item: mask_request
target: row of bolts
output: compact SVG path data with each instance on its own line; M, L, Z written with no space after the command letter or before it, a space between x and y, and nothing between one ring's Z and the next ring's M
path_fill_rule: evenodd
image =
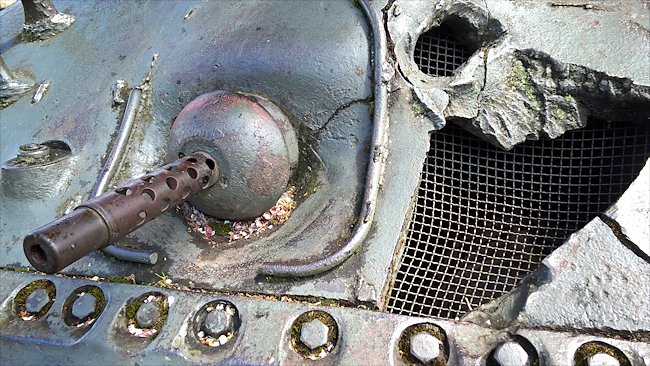
M421 331L410 335L409 355L422 364L428 364L440 357L445 346L439 339L429 332ZM227 305L216 308L205 316L201 330L211 336L217 338L230 332L234 332L234 320L237 315L232 304ZM531 357L521 344L515 341L511 341L500 344L494 351L492 357L497 364L504 366L522 366L531 365ZM300 342L313 351L331 342L329 338L330 327L317 318L316 318L310 321L302 323L300 329ZM80 321L84 321L96 311L97 299L91 293L84 292L73 301L71 308L71 315ZM138 309L135 315L135 319L138 325L143 328L153 327L160 320L161 314L159 306L154 302L144 302ZM25 310L32 314L38 314L52 301L46 289L40 288L35 290L26 297ZM587 358L587 365L592 366L608 365L619 366L619 361L605 352L599 352Z

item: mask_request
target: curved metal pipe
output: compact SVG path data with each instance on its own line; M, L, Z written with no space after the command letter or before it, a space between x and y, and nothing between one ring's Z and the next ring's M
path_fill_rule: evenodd
M123 158L127 148L128 141L132 131L141 95L141 89L135 88L131 90L124 114L115 141L107 158L105 164L100 173L97 181L91 193L90 198L94 198L99 196L106 191L110 181L115 175ZM158 253L145 250L121 247L114 245L110 245L102 249L103 253L124 261L147 264L155 264L158 259Z
M369 0L360 0L361 4L371 22L374 38L375 63L374 68L375 90L375 109L373 125L372 149L367 173L363 205L360 215L360 219L354 228L351 239L335 252L315 261L301 264L275 263L266 263L259 269L259 273L266 276L295 278L312 276L320 274L337 267L343 263L360 248L368 233L374 217L381 176L384 169L386 146L387 126L387 86L383 80L383 67L387 49L385 32L380 16L373 10Z
M133 88L130 94L120 126L114 143L103 167L96 183L92 190L90 198L94 198L100 195L105 191L110 181L116 173L127 149L127 145L134 123L138 107L141 94L141 90L137 88Z

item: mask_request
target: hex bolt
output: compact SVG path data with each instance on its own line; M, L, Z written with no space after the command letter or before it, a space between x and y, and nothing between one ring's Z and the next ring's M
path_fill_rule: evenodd
M50 298L48 293L44 288L40 288L35 290L28 295L26 299L25 306L25 310L29 313L36 314L41 312L46 306L50 302Z
M300 331L300 341L312 351L327 344L328 341L329 327L320 320L318 319L314 319L310 321L302 324Z
M36 160L47 160L50 156L50 147L46 145L33 143L29 143L20 146L17 158L22 161L28 162Z
M604 353L597 353L587 358L587 366L620 366L620 362L614 357L608 354Z
M161 314L160 308L157 303L152 301L152 302L143 303L138 309L135 316L135 320L140 327L148 329L153 328L160 318Z
M530 358L527 352L518 342L510 341L499 345L495 351L493 357L498 364L502 366L525 366L530 365Z
M84 292L73 301L72 307L71 314L77 319L81 321L87 319L95 311L96 307L97 301L96 297L88 293Z
M420 362L425 364L439 357L442 344L440 340L428 332L423 331L411 336L410 341L410 349L409 347L410 354Z
M209 335L215 338L219 338L220 336L225 335L232 330L234 321L233 319L233 315L227 312L227 308L219 307L212 311L208 312L203 322L202 329Z

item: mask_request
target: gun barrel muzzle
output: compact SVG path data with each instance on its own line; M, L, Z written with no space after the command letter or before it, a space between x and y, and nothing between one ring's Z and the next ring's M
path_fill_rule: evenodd
M219 180L219 170L214 160L209 155L199 152L190 156L181 158L172 163L159 168L148 174L128 182L124 185L83 203L70 213L37 229L25 237L23 244L25 255L34 268L45 273L54 273L59 271L93 251L97 250L117 241L196 193L210 187Z

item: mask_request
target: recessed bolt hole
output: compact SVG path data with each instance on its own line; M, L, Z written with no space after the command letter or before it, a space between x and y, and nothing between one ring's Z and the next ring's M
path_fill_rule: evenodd
M106 300L104 294L100 288L96 286L89 285L81 287L73 291L64 302L62 315L66 324L72 327L88 330L99 316L103 310L106 304Z
M14 313L19 316L22 320L29 321L33 321L38 319L45 315L50 309L56 297L56 287L51 281L45 280L37 280L22 288L15 296L13 300Z
M600 365L610 365L629 366L632 364L625 354L617 348L611 345L597 341L592 341L583 344L576 350L574 355L573 364L577 366Z
M178 184L177 180L176 179L172 177L168 177L166 180L166 183L168 187L172 190L174 190L177 188Z
M446 365L449 357L449 345L444 330L435 324L427 323L421 323L409 326L403 331L399 341L398 346L402 360L407 364L419 364Z
M214 301L204 305L196 314L194 320L194 333L199 342L203 345L209 347L219 347L233 340L237 335L239 327L241 322L236 308L233 304L223 301Z
M192 163L196 163L197 161L197 159L192 157L189 158L185 161Z
M187 169L187 172L192 179L196 179L198 175L198 174L197 170L191 167Z
M132 190L126 187L121 187L116 189L115 188L115 192L119 194L125 195L127 196L132 194Z
M332 316L325 312L317 310L304 313L295 320L291 328L291 344L294 350L305 358L311 359L315 360L327 356L335 347L338 340L338 325Z
M156 196L154 191L148 188L145 188L142 193L142 197L148 202L152 202L155 200L155 196Z
M210 159L206 159L206 164L210 170L214 170L216 166L216 164L214 160Z
M169 208L170 204L170 200L166 198L161 201L161 212L163 212L167 210Z
M154 183L158 180L153 176L146 176L141 178L142 180L148 183Z

